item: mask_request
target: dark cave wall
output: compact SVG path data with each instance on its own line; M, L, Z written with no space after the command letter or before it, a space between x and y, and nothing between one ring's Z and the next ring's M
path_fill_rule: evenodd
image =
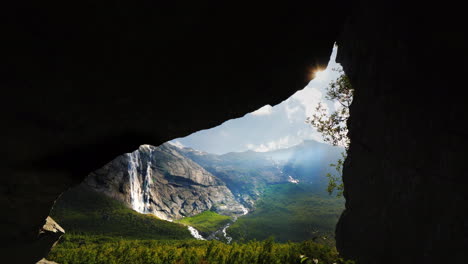
M141 144L156 144L216 125L230 118L239 117L266 104L279 103L305 85L310 69L327 64L333 43L345 24L344 30L338 39L339 57L356 90L349 123L351 146L344 170L346 209L337 227L337 242L340 253L363 263L463 263L467 241L467 200L464 165L468 137L464 128L467 118L463 79L466 74L466 38L463 8L445 2L437 5L393 2L351 1L312 1L280 4L255 2L247 4L207 1L174 1L162 4L156 1L81 1L79 5L64 1L20 3L5 0L0 9L1 28L5 47L0 66L2 94L0 112L5 129L0 130L2 138L2 183L0 187L0 204L2 208L0 250L2 260L17 263L32 263L45 255L53 239L45 234L37 236L53 203L59 194L118 155L134 150Z
M453 5L420 5L395 2L387 3L364 1L346 23L345 29L338 42L339 48L338 61L342 63L356 90L348 121L351 144L344 168L346 207L337 227L337 247L344 256L365 264L402 263L466 263L466 248L468 244L468 195L466 189L466 153L468 141L465 127L468 115L464 93L466 70L467 48L466 30L462 25L463 13Z
M133 151L141 144L158 145L168 140L218 125L228 119L239 117L266 104L277 104L305 86L313 69L326 66L334 43L344 20L346 6L339 1L293 3L208 1L84 1L78 3L63 1L2 2L0 8L1 29L4 47L0 65L2 94L0 112L4 126L0 131L2 138L2 183L0 187L0 204L2 208L0 250L2 260L17 263L33 263L46 255L52 241L46 235L37 235L55 200L64 190L79 182L90 172L99 168L120 154ZM330 21L332 11L337 17Z

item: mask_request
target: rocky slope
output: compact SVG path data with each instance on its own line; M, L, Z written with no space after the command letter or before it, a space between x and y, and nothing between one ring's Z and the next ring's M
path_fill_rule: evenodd
M345 149L336 147L310 140L307 140L293 147L267 152L256 152L252 151L227 153L223 155L216 155L188 148L179 148L178 150L184 155L199 164L208 171L225 182L229 189L233 192L236 197L246 205L251 207L262 191L267 185L290 182L305 182L325 186L327 182L324 176L330 169L329 164L334 163L341 157L340 153Z
M100 169L90 174L84 183L93 189L123 202L133 209L141 213L150 213L166 220L180 219L186 216L192 216L210 209L225 215L241 215L245 209L240 203L235 200L233 195L222 181L191 160L179 153L176 147L169 144L164 144L158 147L147 145L140 146L138 150L132 153L121 155Z
M306 141L301 144L287 149L261 153L250 151L217 155L203 152L189 148L182 148L166 143L158 147L143 145L136 151L118 157L100 169L90 174L84 183L95 190L123 202L131 208L140 213L151 213L162 219L173 220L195 215L207 210L212 210L221 214L234 216L245 214L247 209L243 206L253 208L255 202L267 185L291 182L306 182L325 186L326 182L323 176L329 168L328 164L337 160L341 149L313 141Z

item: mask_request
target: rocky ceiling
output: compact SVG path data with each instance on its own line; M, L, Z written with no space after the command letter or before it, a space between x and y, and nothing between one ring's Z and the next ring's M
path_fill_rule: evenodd
M434 263L444 256L446 260L462 261L467 243L467 197L464 183L464 153L468 144L465 130L459 125L466 123L467 112L461 92L466 85L461 81L466 74L466 34L463 24L463 9L449 5L411 4L394 1L376 3L369 1L238 2L224 1L96 1L84 0L79 2L55 1L10 2L1 4L3 54L1 62L2 168L2 183L0 187L2 259L20 263L33 263L43 257L56 239L54 228L39 233L55 200L63 191L120 154L134 150L141 144L157 145L170 139L215 126L228 119L241 116L266 104L277 104L306 85L314 69L326 66L334 41L340 45L339 57L356 90L350 121L351 148L345 169L347 208L337 228L338 248L346 256L368 263Z

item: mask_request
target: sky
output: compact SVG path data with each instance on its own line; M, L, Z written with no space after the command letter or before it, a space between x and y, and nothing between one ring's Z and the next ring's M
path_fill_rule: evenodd
M339 73L331 69L342 69L340 64L335 63L337 48L334 47L328 66L325 70L317 74L315 78L303 89L298 91L280 104L274 106L266 105L253 112L247 114L240 118L229 120L216 127L196 132L186 137L172 140L171 143L179 146L190 147L199 150L215 154L224 154L230 152L238 152L250 150L261 152L269 151L293 146L299 144L304 140L315 140L323 143L321 135L309 124L305 123L306 118L312 116L315 108L319 102L322 102L329 111L337 109L339 106L325 99L326 92L326 88L330 82L338 78Z

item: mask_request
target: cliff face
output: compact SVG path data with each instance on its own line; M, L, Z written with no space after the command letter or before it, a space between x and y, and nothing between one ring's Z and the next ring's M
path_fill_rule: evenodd
M194 162L180 154L176 147L166 143L158 147L143 145L136 151L118 157L100 169L90 174L84 183L98 191L123 202L133 209L141 213L150 213L167 220L179 219L185 216L191 216L211 209L226 215L239 215L243 213L244 207L235 200L231 192L222 181L211 174Z
M468 147L468 138L465 130L467 118L466 97L460 95L467 85L463 78L466 74L467 43L466 32L461 19L465 16L454 6L391 2L362 1L362 5L356 8L340 39L338 59L343 65L355 89L354 100L350 110L349 133L351 144L344 169L346 208L337 227L336 233L338 250L346 257L356 259L362 264L411 263L466 263L466 247L468 243L468 193L466 189L466 151Z

